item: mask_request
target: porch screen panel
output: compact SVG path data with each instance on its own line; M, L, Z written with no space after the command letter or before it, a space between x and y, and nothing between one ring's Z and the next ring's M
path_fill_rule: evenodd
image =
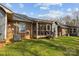
M5 36L5 15L3 11L1 9L0 12L0 40L3 40Z

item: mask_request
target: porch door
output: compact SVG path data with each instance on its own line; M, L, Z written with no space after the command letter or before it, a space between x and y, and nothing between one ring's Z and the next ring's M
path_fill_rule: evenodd
M2 41L5 37L5 16L3 11L1 9L0 12L0 41Z

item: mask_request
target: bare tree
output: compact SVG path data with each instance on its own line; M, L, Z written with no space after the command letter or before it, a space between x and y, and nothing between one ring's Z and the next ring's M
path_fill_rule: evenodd
M67 15L68 16L63 17L63 21L64 20L66 25L69 25L71 21L71 17Z
M73 16L75 21L75 25L77 25L78 27L79 21L79 11L75 11L74 13L73 11Z
M63 18L63 19L66 23L66 25L77 26L79 23L79 12L77 11L76 11L72 13L72 16L68 16L68 15L64 17Z

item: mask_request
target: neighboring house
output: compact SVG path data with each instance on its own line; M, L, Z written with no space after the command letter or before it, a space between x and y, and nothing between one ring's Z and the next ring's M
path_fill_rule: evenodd
M67 25L69 32L68 32L70 36L79 36L79 27L77 26L71 26Z
M56 36L57 38L58 32L58 26L56 22L49 20L45 20L33 18L27 16L22 14L19 14L15 13L6 7L2 5L0 5L0 41L12 42L10 41L14 40L27 39L38 38L50 36Z
M68 25L58 24L58 36L79 36L79 26L75 25L74 26Z
M58 36L69 36L69 28L67 26L60 23L58 23Z

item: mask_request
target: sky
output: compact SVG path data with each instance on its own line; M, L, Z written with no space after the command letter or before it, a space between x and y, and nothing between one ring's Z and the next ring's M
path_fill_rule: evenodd
M39 18L54 18L63 17L67 15L72 15L72 12L77 11L79 11L79 3L4 3L5 7L6 6L14 12L17 13L24 14L30 17Z

